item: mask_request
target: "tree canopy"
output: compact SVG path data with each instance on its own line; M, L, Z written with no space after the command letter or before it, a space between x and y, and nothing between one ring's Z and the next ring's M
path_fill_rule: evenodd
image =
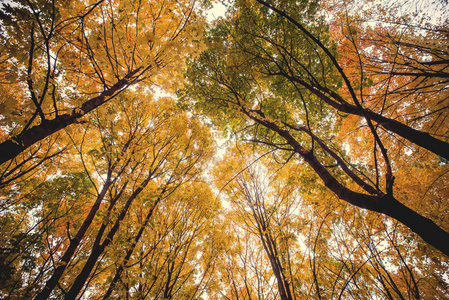
M206 16L212 2L183 0L170 1L120 0L70 1L13 0L0 5L0 298L5 299L374 299L447 299L449 292L449 177L448 10L443 2L432 2L425 9L413 1L396 2L321 0L238 0L225 2L227 13L211 22Z

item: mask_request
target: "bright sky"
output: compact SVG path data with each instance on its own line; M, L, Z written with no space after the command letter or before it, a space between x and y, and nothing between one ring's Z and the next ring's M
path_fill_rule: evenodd
M224 15L226 11L226 7L222 4L218 2L215 2L212 8L206 12L208 21L211 22Z

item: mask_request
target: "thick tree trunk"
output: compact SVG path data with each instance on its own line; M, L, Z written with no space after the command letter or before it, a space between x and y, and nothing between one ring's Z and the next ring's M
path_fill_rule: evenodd
M103 104L113 97L119 92L130 84L131 78L141 69L136 69L136 70L128 74L114 85L97 96L85 102L80 108L74 109L72 113L60 115L51 120L47 120L36 126L29 128L19 135L0 143L0 164L14 158L22 152L37 142L66 127L77 122L81 117Z
M352 191L339 182L314 155L312 151L308 151L287 131L282 129L273 123L258 119L246 112L249 118L271 130L277 133L286 140L286 141L293 149L297 153L311 166L327 187L337 195L341 199L355 206L384 214L402 223L416 233L426 242L442 252L449 257L449 233L441 228L431 220L419 214L401 203L392 196L386 194L370 195Z
M419 146L432 152L449 161L449 144L443 141L436 138L425 132L414 129L400 122L393 119L388 118L382 115L369 110L364 110L365 115L369 118L377 123L387 130L396 134ZM362 116L362 113L354 106L347 104L340 106L339 110L345 112Z
M339 95L328 90L336 100L333 100L322 91L323 87L315 87L300 79L288 75L281 72L274 74L283 76L290 80L300 84L317 96L326 103L339 111L346 113L363 117L365 116L380 125L388 131L392 132L423 148L424 148L448 160L449 160L449 143L440 140L423 131L417 130L398 121L387 117L367 109L360 109L354 105L345 102Z
M306 153L300 144L286 131L281 131L280 135L287 139L288 143L293 147L314 170L323 181L325 185L341 199L355 206L384 214L402 223L416 233L426 242L442 252L449 257L449 233L445 231L431 220L419 214L401 203L393 197L385 194L381 195L368 195L352 191L344 186L334 177L328 171L317 159L311 152Z

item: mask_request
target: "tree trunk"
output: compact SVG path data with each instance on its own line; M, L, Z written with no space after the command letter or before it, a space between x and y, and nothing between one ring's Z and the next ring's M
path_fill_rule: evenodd
M41 292L37 294L34 300L44 300L48 298L56 286L59 280L62 276L68 264L75 252L80 242L84 237L87 230L91 224L110 185L110 174L108 174L107 180L90 211L76 235L70 242L69 246L60 261L62 264L57 267L54 272L52 276L48 279L44 288Z
M312 151L307 151L289 132L272 123L258 119L246 112L249 118L263 126L277 133L286 140L286 141L293 149L297 153L303 158L305 162L311 166L324 183L326 187L332 191L341 199L355 206L384 214L402 223L420 236L423 240L449 257L449 233L441 228L431 220L419 214L401 203L394 197L386 194L370 195L355 192L346 187L338 181L314 155Z
M98 259L105 249L113 240L116 233L120 227L120 223L124 218L134 200L140 193L148 184L151 180L154 173L150 171L150 173L146 179L139 188L136 189L126 202L126 203L121 212L103 243L100 244L101 236L97 236L96 241L97 243L94 244L92 251L81 272L76 278L74 283L66 295L64 300L74 300L77 296L86 282ZM98 235L102 235L105 230L100 230Z
M328 171L317 159L312 153L305 153L302 147L286 132L282 132L282 136L288 138L289 144L293 146L296 152L300 154L304 159L315 171L323 181L325 185L341 199L349 203L364 209L381 213L393 218L402 223L416 233L426 242L442 252L449 257L449 233L445 231L437 225L431 220L421 215L407 207L391 196L385 195L369 195L355 192L345 187L335 178Z
M344 101L339 95L328 90L337 101L333 100L322 91L323 87L315 87L300 79L286 74L282 72L272 75L280 75L285 77L290 80L300 84L322 100L339 111L346 113L363 117L364 115L387 130L396 134L419 146L428 150L448 160L449 160L449 143L440 140L423 131L417 130L398 121L384 116L370 110L364 109L361 110L357 107Z
M150 210L146 216L144 223L141 226L139 230L132 243L127 251L127 253L122 263L117 270L115 275L107 291L103 297L103 300L109 298L117 283L120 278L125 266L128 262L136 246L142 235L144 230L147 226L155 209L157 205L161 199L161 197L159 197Z
M18 135L10 138L0 144L0 164L14 158L22 152L37 142L66 127L77 122L81 117L103 104L116 95L123 89L132 84L131 79L141 69L136 69L128 74L114 85L97 96L83 103L80 109L74 109L72 113L60 115L51 120L46 120L40 124L30 128Z

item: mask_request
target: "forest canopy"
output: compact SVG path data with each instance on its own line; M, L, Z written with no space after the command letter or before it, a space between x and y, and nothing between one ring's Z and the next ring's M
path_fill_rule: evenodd
M223 2L227 13L212 20L207 12L215 3L191 0L159 1L112 0L82 1L12 0L0 4L0 299L380 299L449 299L449 18L446 1L420 3L416 1L264 0L239 0Z

